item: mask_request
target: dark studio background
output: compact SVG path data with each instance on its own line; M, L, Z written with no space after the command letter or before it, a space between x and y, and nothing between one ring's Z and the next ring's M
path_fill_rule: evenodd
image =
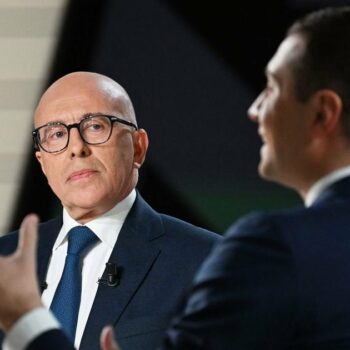
M222 233L238 217L252 210L301 205L301 200L292 191L259 179L256 170L258 164L260 143L256 126L247 119L246 110L264 84L263 70L293 20L306 12L323 6L350 4L350 1L272 0L268 2L237 1L119 0L70 0L67 7L47 86L62 75L77 70L95 71L110 76L126 88L134 104L139 125L149 131L150 147L146 163L142 169L138 187L141 193L156 209ZM24 215L36 211L44 221L60 211L59 204L50 190L32 153L28 153L28 161L10 230L18 227Z

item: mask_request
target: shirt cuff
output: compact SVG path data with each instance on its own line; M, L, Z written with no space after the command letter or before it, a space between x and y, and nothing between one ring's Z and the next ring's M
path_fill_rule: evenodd
M50 311L43 307L39 307L32 310L23 315L13 326L7 334L4 340L3 346L2 350L23 350L36 338L41 334L52 329L56 329L61 328L59 323Z

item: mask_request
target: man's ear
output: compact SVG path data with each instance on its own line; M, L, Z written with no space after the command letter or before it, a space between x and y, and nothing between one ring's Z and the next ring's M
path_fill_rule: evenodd
M40 151L36 151L35 154L36 159L37 159L40 164L42 171L46 177L46 173L43 163L42 156Z
M139 169L142 165L145 159L149 143L147 132L143 129L139 129L133 133L134 153L134 167Z
M319 90L312 96L314 109L314 118L313 123L315 127L314 130L319 136L324 135L328 135L340 129L341 127L341 117L343 110L343 105L341 97L334 91L329 89L323 89Z

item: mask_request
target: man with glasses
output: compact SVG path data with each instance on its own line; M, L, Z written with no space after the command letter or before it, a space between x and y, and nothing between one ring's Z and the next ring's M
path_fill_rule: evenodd
M69 338L81 349L97 349L100 331L106 323L113 324L124 349L152 349L159 344L164 329L177 303L189 285L194 273L218 236L172 217L156 213L135 190L138 179L138 172L145 159L149 137L144 129L138 128L132 103L124 89L112 79L95 73L77 72L63 77L50 86L40 100L35 112L35 127L33 134L37 158L52 190L63 204L63 215L40 225L39 234L38 264L39 280L44 289L41 302L55 314ZM53 326L42 314L40 308L19 327L30 330L30 325L39 323L40 333ZM10 254L17 247L18 231L0 239L0 254ZM13 343L20 347L26 340L18 337L15 329L7 339L5 345Z

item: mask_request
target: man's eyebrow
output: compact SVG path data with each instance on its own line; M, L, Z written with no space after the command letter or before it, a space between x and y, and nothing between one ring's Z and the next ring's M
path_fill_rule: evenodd
M106 115L106 113L95 111L96 112L91 112L83 113L85 114L81 115L80 120L82 120L86 118L95 116L100 115Z
M79 117L79 121L80 121L91 116L103 114L104 113L96 112L88 112L83 114ZM54 123L58 122L60 123L67 124L67 125L72 123L66 123L68 122L61 120L63 119L60 119L52 121Z
M54 119L44 124L39 126L39 127L42 126L54 124L59 123L67 125L69 125L72 123L67 123L67 122L61 119ZM79 120L81 121L82 120L91 116L98 115L102 115L105 113L97 112L87 112L80 116Z
M78 120L78 123L87 118L95 114L93 113L87 112L89 113L85 113L80 116Z
M35 128L38 128L44 126L56 124L60 123L61 124L65 124L62 120L56 119L55 120L51 120L47 122L44 124L42 124Z

